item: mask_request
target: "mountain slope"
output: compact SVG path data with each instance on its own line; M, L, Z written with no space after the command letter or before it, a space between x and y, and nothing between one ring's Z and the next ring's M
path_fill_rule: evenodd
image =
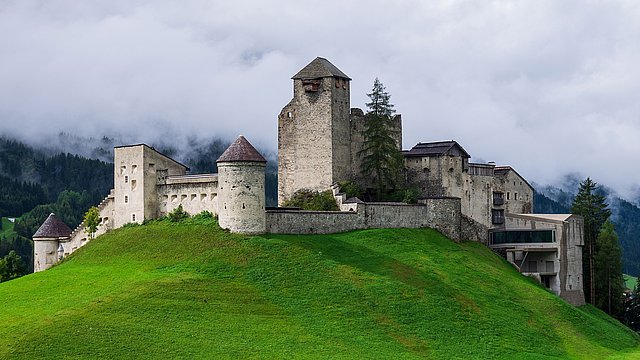
M478 243L455 244L431 229L371 230L332 235L244 237L224 232L210 219L198 218L175 224L164 221L116 230L91 242L57 267L0 285L0 324L0 358L76 357L81 358L358 358L605 358L609 356L640 356L639 337L592 307L574 308L516 272L511 266Z

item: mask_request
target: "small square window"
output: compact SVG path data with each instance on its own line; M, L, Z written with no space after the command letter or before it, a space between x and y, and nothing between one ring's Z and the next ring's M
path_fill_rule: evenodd
M129 198L126 194L124 197L124 203L128 203L129 202Z

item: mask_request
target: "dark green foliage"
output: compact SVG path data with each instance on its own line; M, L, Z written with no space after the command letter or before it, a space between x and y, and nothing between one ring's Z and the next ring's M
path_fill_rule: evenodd
M538 191L534 190L533 209L533 213L540 214L566 214L571 212L569 207L564 205L557 201L551 199Z
M355 197L360 199L364 199L364 192L362 188L356 183L352 181L339 181L338 184L340 188L340 191L345 194L347 198L351 198Z
M0 260L0 282L4 282L27 274L27 268L23 260L16 252L12 250L5 256Z
M363 132L364 140L363 146L358 155L362 158L361 169L364 175L371 180L376 192L374 200L378 200L387 192L397 188L403 168L403 161L402 156L394 137L398 130L394 127L393 118L395 111L390 101L390 95L386 92L383 84L376 77L371 94L367 94L371 101L366 104L368 111L366 115L365 127Z
M304 189L302 189L295 192L291 198L284 202L283 207L298 207L305 210L324 211L338 211L339 209L335 199L330 190L322 192L315 191Z
M571 208L571 212L584 217L584 240L585 244L583 248L583 285L586 301L594 305L596 300L595 271L594 259L597 251L596 246L596 240L600 232L601 227L607 220L611 214L604 196L599 192L599 188L597 184L589 178L580 183L578 193L575 198Z
M113 186L113 165L99 160L89 159L76 155L62 153L50 156L41 151L36 150L22 143L4 138L0 138L0 208L4 215L19 216L23 213L32 209L35 205L54 202L57 198L59 193L65 190L70 190L78 192L87 191L92 203L99 203ZM12 207L10 209L2 208L8 206Z
M31 182L13 180L0 174L0 213L6 216L18 216L30 210L35 206L47 202L48 199L42 186Z
M622 271L621 250L618 241L618 237L615 231L613 223L606 221L602 227L597 239L596 249L596 253L594 257L595 270L596 306L609 314L613 316L622 316L623 312L623 303L624 299L623 292L625 288Z
M189 218L190 216L183 208L181 204L166 216L172 221L170 222L178 222Z

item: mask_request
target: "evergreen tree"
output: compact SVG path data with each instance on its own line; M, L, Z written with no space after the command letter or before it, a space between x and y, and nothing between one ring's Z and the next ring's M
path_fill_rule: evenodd
M4 258L0 259L0 282L10 280L27 274L27 268L24 262L20 256L16 254L16 252L12 250Z
M587 302L595 305L595 299L596 295L594 258L596 253L596 240L604 223L605 223L611 214L604 196L598 192L598 188L597 184L589 178L580 183L578 193L573 202L571 209L572 213L584 217L584 239L585 245L583 249L583 286L585 297Z
M596 247L597 251L594 257L595 270L596 306L611 315L622 315L624 298L623 292L625 288L622 269L621 251L617 235L612 222L606 221L602 227L597 239Z
M403 159L395 139L397 130L394 125L393 118L395 111L390 101L390 96L386 91L384 86L376 77L371 94L367 94L371 101L366 104L368 110L363 134L364 138L363 149L357 154L362 157L361 167L363 174L370 178L375 187L378 199L386 191L396 188L403 166Z

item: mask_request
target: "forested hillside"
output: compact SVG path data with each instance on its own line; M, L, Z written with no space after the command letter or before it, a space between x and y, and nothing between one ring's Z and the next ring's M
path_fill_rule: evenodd
M624 273L636 276L640 276L640 208L632 203L621 198L610 189L603 187L600 190L606 197L612 212L611 219L615 226L615 230L618 235L623 252L623 257ZM538 186L537 190L534 194L534 212L543 213L570 213L571 204L577 190L577 181L569 181L570 185L564 184L563 188L552 186ZM576 184L575 188L570 187Z

